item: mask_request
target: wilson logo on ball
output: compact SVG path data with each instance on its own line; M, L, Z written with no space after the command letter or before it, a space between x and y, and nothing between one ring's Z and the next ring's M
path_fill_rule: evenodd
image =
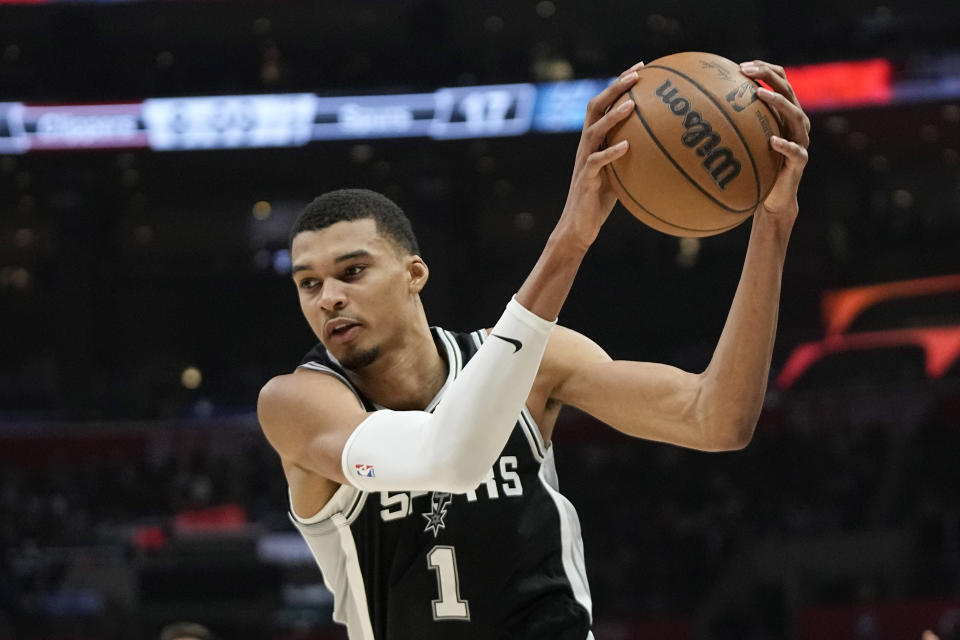
M719 189L724 190L730 182L740 174L741 164L728 147L721 146L721 136L713 130L712 125L702 117L700 112L691 108L690 100L678 94L678 88L672 85L670 80L666 80L655 92L674 115L683 118L684 135L680 138L685 147L696 149L697 156L704 157L702 165L708 172Z

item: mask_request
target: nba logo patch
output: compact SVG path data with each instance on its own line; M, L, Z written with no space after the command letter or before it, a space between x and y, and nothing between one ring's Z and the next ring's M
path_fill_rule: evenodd
M374 469L374 465L362 464L356 464L355 466L356 474L361 477L365 477L374 478L375 476Z

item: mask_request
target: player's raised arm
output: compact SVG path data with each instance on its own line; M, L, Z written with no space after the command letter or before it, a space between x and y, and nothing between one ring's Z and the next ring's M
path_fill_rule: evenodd
M743 270L727 320L709 366L702 374L692 374L661 364L613 361L595 344L571 331L557 331L544 364L553 371L556 384L551 397L578 407L627 434L704 450L742 449L750 440L763 404L777 323L782 272L788 241L798 212L797 191L806 162L809 139L809 118L804 114L781 67L755 60L741 67L748 76L765 81L775 91L759 90L757 95L779 112L784 123L785 138L772 137L771 146L786 158L773 189L755 213Z
M605 177L604 167L626 153L628 144L626 140L612 147L604 148L604 138L612 127L629 116L634 105L629 99L611 111L610 106L637 81L637 71L644 63L637 63L618 77L613 83L589 102L585 121L577 151L567 199L562 213L538 261L517 295L517 300L541 317L556 317L567 296L583 257L594 241L616 202L616 197Z
M537 263L481 347L444 394L433 413L417 410L364 410L347 386L332 376L303 371L271 380L261 392L257 410L264 431L285 462L339 483L348 483L365 490L436 490L464 493L479 484L505 445L531 390L548 340L583 257L616 201L603 177L603 167L626 151L626 145L602 149L605 132L629 114L629 109L609 110L610 105L637 80L632 68L591 101L576 157L567 204ZM418 296L426 280L426 265L408 246L396 253L372 220L299 233L292 242L293 272L304 314L330 353L335 354L356 386L376 391L374 400L385 406L409 374L429 380L417 358L438 359ZM384 308L384 300L391 301L389 312L368 323L363 317L364 309Z

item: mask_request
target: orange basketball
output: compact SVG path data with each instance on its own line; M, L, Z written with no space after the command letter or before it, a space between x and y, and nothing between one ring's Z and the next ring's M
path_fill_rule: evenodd
M616 104L629 98L635 101L634 113L609 131L606 142L609 147L626 138L630 144L626 154L607 166L608 176L621 203L636 217L654 229L676 236L693 237L713 235L734 228L750 216L772 188L783 158L770 147L769 136L782 134L778 115L756 96L757 83L740 72L739 65L714 53L684 52L659 58L640 69L638 82Z

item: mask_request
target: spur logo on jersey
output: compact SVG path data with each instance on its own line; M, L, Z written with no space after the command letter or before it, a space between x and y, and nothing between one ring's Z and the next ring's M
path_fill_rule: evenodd
M375 478L375 473L374 466L366 464L355 464L355 471L357 476L364 477Z
M438 492L434 491L431 496L431 508L429 512L421 514L427 522L424 532L432 531L436 539L440 529L445 529L444 517L447 515L447 508L451 501L451 494L447 492Z
M696 148L696 154L704 159L701 164L708 172L719 189L724 190L730 182L740 174L742 164L734 156L733 151L725 146L721 146L721 136L713 130L713 126L704 119L700 111L693 109L690 99L679 94L679 89L667 80L654 92L675 116L680 117L685 131L681 137L682 144L691 149Z
M446 513L446 508L452 503L454 496L448 493L419 491L405 492L385 492L380 493L381 507L380 514L382 521L386 522L404 519L414 512L413 499L429 495L431 500L430 512L420 513L429 522L426 531L434 530L435 537L440 528L445 528L443 518ZM488 500L496 500L502 497L510 498L523 496L523 487L518 470L518 460L516 456L502 456L497 464L489 470L485 479L475 488L463 494L468 504L476 502L484 497ZM434 514L434 519L429 518Z

